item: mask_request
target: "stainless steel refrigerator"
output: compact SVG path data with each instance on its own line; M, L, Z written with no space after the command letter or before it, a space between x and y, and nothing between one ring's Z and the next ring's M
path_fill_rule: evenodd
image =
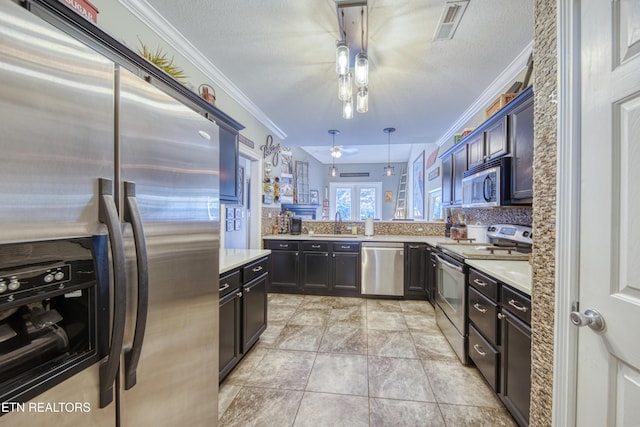
M217 421L219 196L218 181L219 142L217 125L171 97L169 92L158 88L38 18L10 0L0 1L0 179L0 244L108 234L110 251L109 316L106 347L101 360L32 399L38 402L81 402L81 410L56 412L40 411L12 411L0 417L0 424L11 426L43 425L68 426L132 426L215 425Z

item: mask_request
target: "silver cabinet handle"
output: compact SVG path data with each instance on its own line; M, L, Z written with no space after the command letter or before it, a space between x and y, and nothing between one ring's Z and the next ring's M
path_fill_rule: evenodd
M229 288L231 286L227 283L223 284L223 286L219 288L219 290L220 292L225 290Z
M497 316L499 320L501 320L505 318L506 316L504 314L500 313L498 313Z
M328 253L323 254L326 256L324 257L328 257Z
M341 248L344 249L349 249L352 247L348 245L341 245Z
M512 306L516 309L522 312L526 312L528 311L527 307L526 307L519 302L514 300L515 299L512 299L507 303Z
M237 292L236 295L237 297L242 298L243 294L242 292Z
M288 248L289 246L289 244L279 244L279 247L282 248Z
M476 352L481 356L483 357L487 355L487 353L480 350L481 347L477 344L476 343L473 347Z
M480 280L476 278L476 279L473 280L473 284L474 283L479 286L484 287L488 286L487 285L486 282Z
M247 288L245 289L248 294L251 290L251 288Z
M487 311L486 309L481 306L477 303L472 306L476 309L476 310L482 313L486 313Z
M321 247L321 245L311 245L312 248L317 249Z
M258 267L252 269L253 272L258 272L262 270L263 268L262 266L258 266Z

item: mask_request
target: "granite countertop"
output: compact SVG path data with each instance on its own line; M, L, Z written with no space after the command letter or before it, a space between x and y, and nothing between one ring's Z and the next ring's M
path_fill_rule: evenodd
M261 237L266 240L293 240L316 241L336 241L377 242L394 242L417 243L426 243L435 246L439 243L455 243L455 241L443 236L390 235L375 235L371 237L366 237L363 235L356 235L344 234L336 235L314 234L302 234L298 235L282 234L280 235L265 235Z
M219 270L220 274L224 273L270 254L271 250L259 249L220 249L219 260Z
M477 269L530 296L531 296L532 287L531 283L532 277L532 272L531 265L526 261L485 260L466 260L466 264Z

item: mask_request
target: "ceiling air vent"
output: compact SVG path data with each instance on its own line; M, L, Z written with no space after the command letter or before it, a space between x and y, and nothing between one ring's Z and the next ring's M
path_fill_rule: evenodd
M461 1L449 1L445 2L444 8L434 35L434 40L445 40L452 39L462 17L468 5L469 0L463 0Z

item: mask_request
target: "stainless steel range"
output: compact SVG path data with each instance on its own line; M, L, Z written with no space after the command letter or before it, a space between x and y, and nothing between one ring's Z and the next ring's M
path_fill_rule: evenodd
M489 244L479 244L470 239L461 240L456 243L444 242L437 245L436 294L436 318L438 325L463 364L467 364L467 343L468 339L467 322L467 289L466 285L468 269L465 263L465 259L520 260L527 260L533 243L533 236L531 227L506 224L496 224L488 227Z

